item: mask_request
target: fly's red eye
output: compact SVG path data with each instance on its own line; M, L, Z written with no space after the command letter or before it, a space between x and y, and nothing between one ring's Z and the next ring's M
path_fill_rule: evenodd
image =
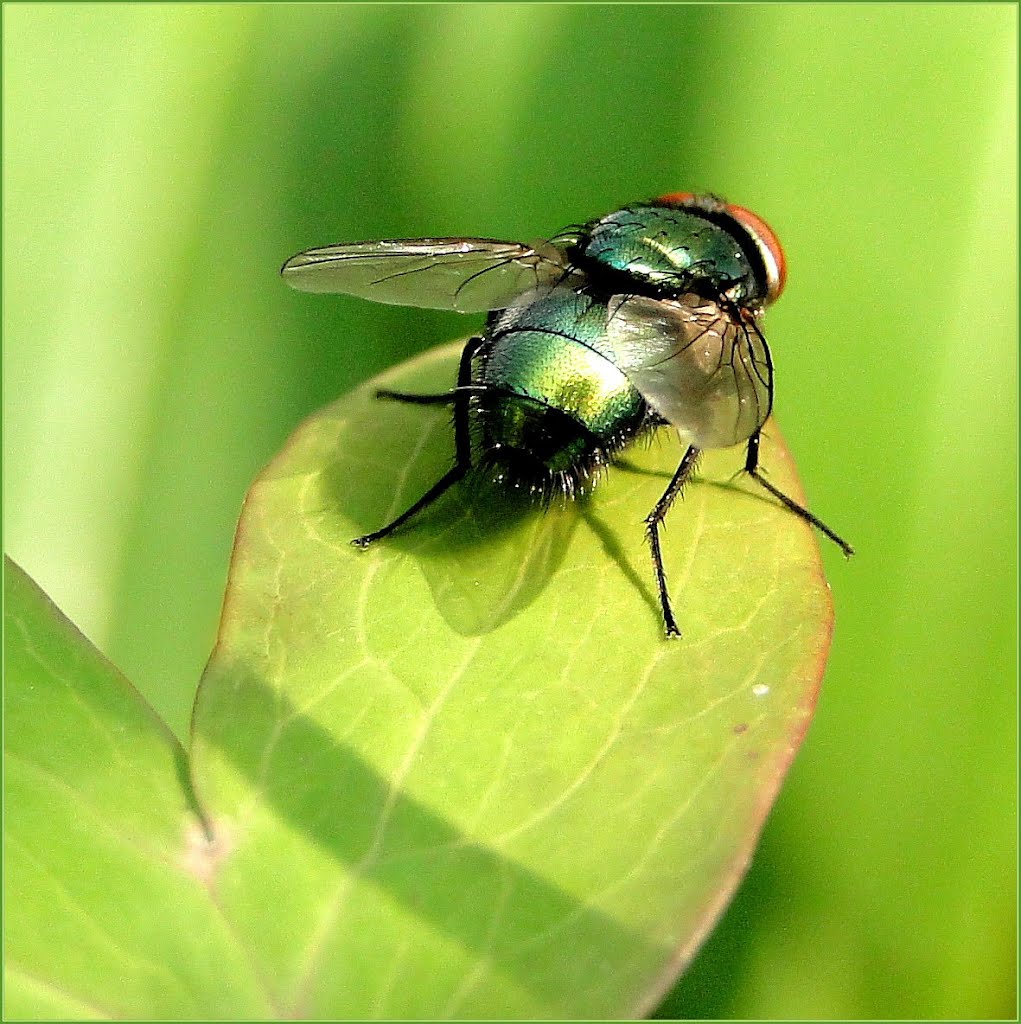
M727 204L726 210L753 238L761 253L766 267L767 283L767 302L774 302L784 290L787 274L786 261L783 249L776 235L766 222L750 210L734 204Z
M696 198L696 194L689 192L675 192L661 196L660 201L665 203L678 204L682 204L690 201Z

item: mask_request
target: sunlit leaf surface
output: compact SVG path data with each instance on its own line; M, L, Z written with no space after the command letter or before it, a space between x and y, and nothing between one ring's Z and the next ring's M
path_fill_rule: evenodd
M212 883L219 904L264 979L277 1012L295 1017L630 1015L650 1009L719 914L747 864L758 830L811 716L829 643L832 610L814 538L804 524L734 477L742 452L714 453L667 522L667 567L684 639L664 640L641 525L680 457L679 443L666 435L611 472L591 500L542 513L508 494L470 486L451 493L403 534L361 553L348 544L416 499L448 466L453 442L446 410L377 402L367 386L308 420L251 488L240 524L219 640L201 685L194 727L196 786L226 855ZM447 347L387 374L381 381L403 389L443 390L453 381L456 351ZM770 423L762 459L777 485L800 494L790 458Z

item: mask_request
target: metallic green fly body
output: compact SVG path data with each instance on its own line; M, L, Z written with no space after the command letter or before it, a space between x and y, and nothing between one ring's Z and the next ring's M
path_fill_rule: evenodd
M660 545L660 526L703 450L746 444L745 471L791 511L819 529L850 556L852 548L810 512L773 486L758 470L760 432L773 406L773 363L760 325L763 311L781 295L787 275L783 251L772 229L751 211L707 195L676 193L621 209L537 245L478 238L430 238L341 244L303 251L286 262L281 272L288 284L305 291L346 293L385 303L490 313L484 332L466 343L453 389L431 396L381 390L380 397L403 402L450 405L454 414L455 461L450 470L401 516L352 543L364 548L402 526L478 466L549 501L555 493L574 496L593 484L597 472L640 436L669 423L689 442L671 482L645 521L666 634L680 636L669 598Z

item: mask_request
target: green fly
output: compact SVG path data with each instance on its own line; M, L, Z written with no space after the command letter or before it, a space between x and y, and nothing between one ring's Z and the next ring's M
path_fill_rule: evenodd
M454 410L455 464L409 508L381 528L351 542L363 549L403 526L477 466L548 501L557 493L572 497L587 490L617 455L639 437L665 424L677 428L689 443L669 484L645 520L666 635L680 636L668 593L659 529L703 450L746 444L745 472L786 507L830 538L849 556L854 549L823 522L768 481L759 470L760 432L774 404L773 362L760 325L763 313L783 292L786 276L784 253L773 231L753 212L710 195L675 193L629 206L535 245L479 238L430 238L341 244L307 250L286 261L281 272L286 283L303 291L351 294L382 303L489 313L484 331L464 345L455 386L439 395L378 391L380 398L419 404L446 404Z

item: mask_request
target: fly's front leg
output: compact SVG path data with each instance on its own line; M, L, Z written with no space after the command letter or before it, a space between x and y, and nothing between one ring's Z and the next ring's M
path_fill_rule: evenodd
M470 396L477 390L471 387L472 360L483 340L477 337L469 340L462 353L459 366L457 386L453 391L437 395L420 395L384 390L377 391L377 397L418 404L454 404L455 465L419 499L405 511L380 529L350 541L354 546L364 549L372 543L389 535L415 515L431 504L468 473L471 467L470 427L468 417Z
M812 525L840 547L847 558L854 554L854 549L822 521L805 508L779 490L762 475L758 468L760 441L760 430L749 438L746 455L745 471L757 482L792 512Z
M701 450L695 446L689 446L667 488L652 511L646 518L646 531L651 549L656 580L666 634L669 637L680 637L681 633L677 625L671 608L661 550L659 529L674 501L693 471Z

